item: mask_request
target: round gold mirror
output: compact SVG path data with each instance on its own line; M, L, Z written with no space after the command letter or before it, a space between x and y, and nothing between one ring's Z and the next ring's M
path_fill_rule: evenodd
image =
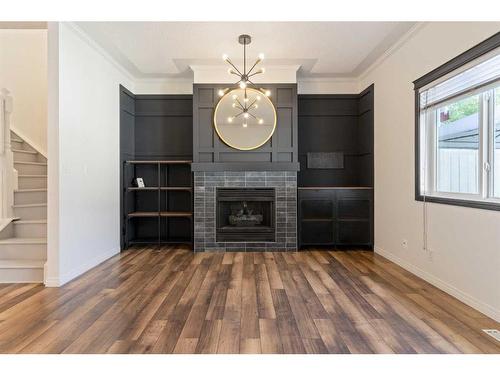
M275 108L272 102L265 94L258 90L249 88L242 89L234 89L223 95L216 107L214 115L214 124L217 134L224 143L233 148L240 150L251 150L262 146L269 140L275 131L277 118Z

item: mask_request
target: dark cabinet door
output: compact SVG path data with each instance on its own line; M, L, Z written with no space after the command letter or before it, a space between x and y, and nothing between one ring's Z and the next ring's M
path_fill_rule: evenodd
M371 232L370 221L353 220L351 221L337 220L337 239L336 243L339 245L371 245Z
M305 191L299 191L298 204L299 202L299 241L301 245L333 245L335 242L334 222L335 212L335 206L333 192L329 190L307 190Z
M334 245L335 243L334 223L330 220L326 220L324 221L304 221L301 223L300 240L302 245Z
M337 210L336 231L337 235L336 242L339 245L372 245L373 227L372 223L373 209L373 203L372 190L358 189L344 189L337 191L336 200Z
M299 246L318 245L334 246L339 245L372 245L373 241L373 191L369 189L310 189L306 190L299 190L298 196L299 214Z

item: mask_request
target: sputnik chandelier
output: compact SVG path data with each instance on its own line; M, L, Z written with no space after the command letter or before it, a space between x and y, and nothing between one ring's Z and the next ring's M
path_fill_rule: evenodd
M239 43L243 45L243 67L242 71L236 67L234 63L229 58L227 54L223 54L223 60L231 66L228 70L228 74L236 75L239 79L235 83L236 88L243 90L243 98L239 98L239 96L235 94L232 95L233 102L232 107L239 111L233 117L228 118L228 122L232 122L236 118L242 115L244 119L254 118L258 124L263 124L263 119L256 116L254 112L258 107L258 103L261 99L260 95L253 95L251 102L247 90L250 86L254 87L251 91L260 91L263 95L270 96L272 92L263 88L255 88L256 85L252 82L251 78L266 71L263 67L257 68L257 67L264 59L264 54L260 53L257 59L247 72L246 48L251 42L251 36L244 34L238 37ZM219 90L218 94L221 98L229 91L233 90L235 88L227 88ZM246 127L248 123L244 122L242 126Z

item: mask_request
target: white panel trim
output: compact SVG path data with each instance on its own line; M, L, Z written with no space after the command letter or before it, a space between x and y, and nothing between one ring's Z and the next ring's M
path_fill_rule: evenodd
M58 277L47 278L44 283L46 287L58 287L62 286L70 281L83 274L107 260L116 255L120 253L120 248L115 248L100 254L87 262L76 267L71 270L63 275Z
M199 84L225 83L229 84L233 84L237 81L238 77L227 72L229 65L190 65L191 70L194 72L194 83ZM297 83L297 72L301 65L266 65L266 72L263 74L254 76L250 79L256 84L263 83L269 84L276 83Z
M489 305L488 304L478 300L472 296L465 292L460 290L448 283L412 264L387 251L375 246L374 251L379 255L395 263L410 272L421 278L436 287L456 298L462 302L477 310L498 322L500 322L500 311Z

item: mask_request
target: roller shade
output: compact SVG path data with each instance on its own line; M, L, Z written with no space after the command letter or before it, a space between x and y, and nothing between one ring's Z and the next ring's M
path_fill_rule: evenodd
M455 97L487 85L500 79L500 50L497 49L492 55L484 61L480 62L465 70L445 80L430 86L423 88L419 90L420 108L423 109L435 106L439 104Z

